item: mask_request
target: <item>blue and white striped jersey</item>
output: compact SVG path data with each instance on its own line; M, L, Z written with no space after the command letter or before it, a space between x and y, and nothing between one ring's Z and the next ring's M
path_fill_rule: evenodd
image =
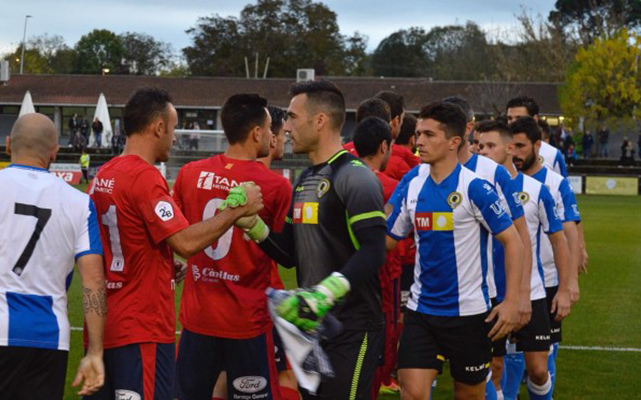
M490 309L489 296L486 278L488 265L488 231L497 234L511 226L511 220L492 185L460 164L448 177L437 185L429 175L430 165L423 164L416 167L405 175L403 184L398 186L390 201L394 208L387 222L389 235L398 240L404 238L413 230L417 247L414 280L407 308L426 314L445 316L465 316L481 314Z
M469 169L483 179L489 182L493 185L499 196L504 207L508 212L513 221L524 215L523 208L519 202L515 200L511 177L506 168L487 157L474 154L465 164L465 167ZM501 245L500 241L492 238L490 233L488 250L490 265L487 278L490 298L497 298L497 285L495 281L495 271L494 248Z
M539 151L539 159L544 166L553 171L561 175L565 178L568 178L568 173L563 154L562 154L560 150L544 141L541 141L541 145Z
M562 222L568 222L573 221L579 223L581 219L575 196L567 179L543 166L543 168L531 177L547 186L555 201L556 209L558 215ZM553 251L551 243L547 237L541 238L541 245L540 256L543 267L546 287L558 286L558 277L557 270L555 265Z
M0 187L3 191L0 201L0 346L16 346L63 350L69 350L70 329L67 314L67 290L71 282L75 258L88 254L102 254L95 208L88 195L77 190L44 169L12 164L0 172Z
M546 235L563 230L561 221L556 212L555 202L548 188L541 183L529 176L520 173L512 180L515 191L515 198L522 204L524 211L532 247L531 300L538 300L546 297L543 268L540 258L540 244L542 232ZM505 272L503 247L495 247L495 260L502 260L495 264L498 295L497 299L502 300L505 294Z

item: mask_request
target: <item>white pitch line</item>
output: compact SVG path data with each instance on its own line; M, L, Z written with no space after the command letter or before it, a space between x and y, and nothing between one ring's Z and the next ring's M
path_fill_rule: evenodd
M565 345L561 345L560 348L562 349L584 351L594 351L617 352L626 352L641 353L641 348L626 348L614 347L592 346L581 346ZM81 331L84 329L81 327L71 327L71 331ZM180 331L175 331L176 335L180 335Z
M592 346L579 346L565 345L561 345L560 348L563 349L573 350L588 351L595 351L618 352L630 352L641 353L641 348L624 348L614 347Z

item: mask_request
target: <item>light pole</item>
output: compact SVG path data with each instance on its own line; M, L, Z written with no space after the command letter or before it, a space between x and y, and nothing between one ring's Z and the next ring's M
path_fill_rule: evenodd
M24 55L26 44L25 42L26 38L27 23L28 19L32 17L31 15L26 15L25 18L24 31L23 35L22 48L21 56L20 69L20 74L23 74L24 59Z

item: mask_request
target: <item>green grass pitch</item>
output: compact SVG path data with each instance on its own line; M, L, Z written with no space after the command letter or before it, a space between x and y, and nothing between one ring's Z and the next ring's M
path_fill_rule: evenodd
M637 197L579 196L578 200L584 222L585 234L590 258L589 274L581 277L581 299L564 324L564 345L573 346L631 348L641 349L641 319L639 309L641 301L641 200ZM638 375L641 364L641 352L624 352L560 349L558 359L558 377L554 398L559 399L631 399L641 397L641 380ZM77 398L77 390L70 386L82 353L82 331L72 331L65 400ZM82 327L82 303L79 277L76 276L69 291L69 317L73 327ZM452 383L447 370L439 378L434 398L452 398ZM282 270L282 276L288 287L295 285L295 276L292 270ZM178 306L181 290L180 286L176 293L176 302ZM394 399L398 396L388 396L380 398Z

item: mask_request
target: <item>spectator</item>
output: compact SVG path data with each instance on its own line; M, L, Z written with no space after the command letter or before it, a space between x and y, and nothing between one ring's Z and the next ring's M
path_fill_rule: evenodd
M609 157L608 150L608 144L610 132L606 125L602 125L601 129L598 133L599 147L600 145L599 153L600 157L604 158L608 158Z
M594 143L594 138L591 132L591 131L586 129L582 139L583 153L583 159L587 159L591 158L592 148L592 147Z
M638 154L641 154L641 132L639 135L637 144L638 148Z
M567 164L572 165L574 164L574 161L576 161L578 157L577 154L574 143L569 143L568 147L567 148L567 154L566 158L567 160Z
M197 151L199 149L199 145L200 133L196 132L192 132L189 137L190 141L189 149L191 150L195 150ZM192 128L193 130L197 131L201 130L198 122L194 122Z
M70 119L68 124L70 132L70 136L68 146L71 147L75 146L76 138L76 136L78 132L79 127L79 123L77 119L77 114L74 113Z
M80 158L81 169L82 173L82 178L84 178L85 183L89 183L89 174L90 156L87 152L86 146L82 148L82 154ZM81 182L82 184L82 180L81 178Z
M115 123L114 135L112 135L111 142L112 151L114 155L119 155L124 147L124 135L121 131L120 126L120 120L116 118Z
M97 118L96 117L92 125L92 130L95 136L95 147L99 147L98 148L102 147L101 144L102 139L103 125L101 121Z
M564 154L568 155L569 156L570 145L574 146L575 144L573 138L573 133L571 129L563 129L563 134L562 132L563 140L562 138L563 147L562 145Z
M82 136L84 139L84 143L87 144L88 142L89 136L88 138L89 130L89 124L85 116L83 116L83 119L80 124L80 132Z
M633 143L625 136L621 148L621 156L620 161L622 166L632 166L634 163L634 156L635 152L634 150Z

